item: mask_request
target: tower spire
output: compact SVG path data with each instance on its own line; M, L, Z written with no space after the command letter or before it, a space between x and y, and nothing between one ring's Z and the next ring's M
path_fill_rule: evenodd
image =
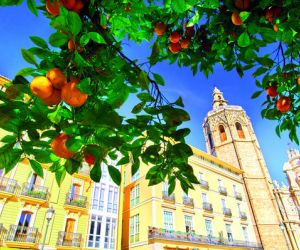
M227 104L227 100L225 100L223 96L223 92L222 92L215 86L214 85L213 95L212 93L213 97L213 109L217 109L217 108L226 106Z

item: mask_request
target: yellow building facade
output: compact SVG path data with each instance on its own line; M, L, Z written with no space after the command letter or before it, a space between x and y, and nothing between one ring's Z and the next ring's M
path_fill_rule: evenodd
M189 161L194 170L194 174L199 178L200 185L195 185L195 190L191 190L188 195L184 193L178 182L173 194L168 196L168 185L165 183L149 187L145 175L150 167L142 165L138 173L131 177L130 169L125 167L123 220L122 237L122 249L165 249L169 250L174 249L262 249L257 234L250 209L243 186L241 175L242 171L220 160L193 147L194 154Z

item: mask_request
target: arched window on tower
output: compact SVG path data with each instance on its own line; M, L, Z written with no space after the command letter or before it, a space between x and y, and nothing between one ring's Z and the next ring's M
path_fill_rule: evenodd
M227 140L227 138L225 130L223 125L219 125L219 133L221 142L223 142Z
M242 127L240 123L236 122L235 126L236 124L236 128L239 138L245 138L245 135L243 131Z

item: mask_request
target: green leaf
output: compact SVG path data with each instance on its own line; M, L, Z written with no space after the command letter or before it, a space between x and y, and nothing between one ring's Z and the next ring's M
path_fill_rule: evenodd
M99 44L106 44L105 40L104 39L99 33L95 32L89 32L88 35L90 39Z
M24 1L22 0L0 0L0 6L6 6L19 5Z
M66 175L66 171L64 167L60 166L60 168L55 171L55 176L58 186L62 186L61 185Z
M33 68L27 67L29 68L24 68L18 71L16 75L20 75L25 77L26 76L33 74L35 71L35 69Z
M251 42L250 43L250 38L248 33L247 32L243 32L238 38L238 45L241 47L245 47L249 46Z
M141 102L137 104L136 104L131 111L131 113L136 114L142 111L145 105L145 102Z
M136 158L134 162L131 167L131 174L132 176L139 170L140 164L139 158Z
M183 101L181 97L180 97L173 103L177 105L177 106L184 107Z
M258 57L256 58L257 62L258 62L262 65L266 67L272 67L274 63L275 62L271 59L267 57Z
M240 17L243 22L247 20L251 13L246 11L243 11L239 13Z
M108 166L108 171L113 181L118 185L120 185L121 181L121 174L119 170L113 166L111 165Z
M37 65L36 59L35 58L33 54L29 51L25 49L21 49L22 56L26 62L31 63L29 64Z
M261 89L260 91L256 91L251 97L253 99L257 98L259 96L261 96L259 95L263 92Z
M69 150L73 152L77 152L83 145L83 141L81 139L73 138L75 137L71 138L66 141L66 145Z
M35 0L27 0L27 6L30 11L36 16L38 15L38 12Z
M93 181L96 182L100 182L102 173L101 168L101 166L99 160L96 159L95 163L93 167L90 172L90 176Z
M125 156L118 161L117 163L118 167L120 165L124 165L128 163L129 163L129 156L127 156L129 155Z
M42 178L43 178L43 169L40 163L34 160L30 159L29 158L30 164L35 173Z
M140 71L140 72L138 76L138 80L142 89L148 90L149 80L147 75L145 71Z
M81 19L77 13L73 11L69 11L66 18L67 25L70 32L72 34L76 36L81 30L82 28L82 24Z
M66 44L67 40L68 40L68 36L60 32L58 32L51 34L51 36L49 38L49 43L54 47L59 47L65 44Z
M75 86L84 93L85 93L89 95L93 94L92 89L90 85L91 84L91 80L90 78L86 78L82 80Z
M11 143L15 143L17 139L17 135L8 135L4 136L1 140L1 142L10 144Z
M153 73L154 80L160 85L164 86L165 83L163 77L158 74Z
M77 172L80 167L80 164L82 164L78 161L72 159L68 159L65 164L65 168L67 172L71 175L72 175Z
M40 37L36 36L30 36L31 41L38 46L44 49L48 49L48 45L46 41Z
M173 8L176 12L181 13L185 12L189 7L186 3L186 1L184 0L172 0L172 6Z

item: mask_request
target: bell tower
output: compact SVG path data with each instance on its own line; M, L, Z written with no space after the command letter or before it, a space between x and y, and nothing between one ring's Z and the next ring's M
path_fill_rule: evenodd
M243 176L244 186L245 190L248 195L247 199L248 205L251 209L257 236L263 245L264 249L281 250L289 249L285 236L279 227L281 219L272 190L272 182L258 142L250 120L243 108L239 106L228 105L221 91L215 87L213 93L213 109L208 112L203 124L203 129L205 137L207 150L210 154L215 155L216 157L237 167L244 171Z

